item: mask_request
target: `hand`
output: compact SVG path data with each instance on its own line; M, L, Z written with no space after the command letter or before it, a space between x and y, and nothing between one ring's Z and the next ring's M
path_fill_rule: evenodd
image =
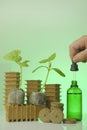
M76 63L79 62L86 62L87 60L87 35L83 36L77 40L75 41L71 44L70 44L69 48L69 52L71 60Z

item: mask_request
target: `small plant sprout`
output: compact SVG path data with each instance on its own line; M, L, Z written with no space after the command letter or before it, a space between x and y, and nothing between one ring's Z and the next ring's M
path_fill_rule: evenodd
M29 66L28 63L29 62L31 61L27 60L22 61L22 58L20 54L21 54L21 51L19 50L14 50L10 52L4 56L4 59L10 61L14 62L19 65L20 69L20 81L19 88L21 88L22 84L22 71L23 67L28 67Z
M47 69L47 72L45 80L41 88L41 91L44 91L45 90L45 86L47 82L49 74L51 70L55 71L57 74L63 77L65 77L65 75L61 70L57 68L53 68L52 66L52 62L55 58L56 57L56 53L54 53L46 59L44 59L38 62L42 64L48 63L48 66L44 66L42 65L33 70L32 73L33 73L37 70L41 68L42 68L42 67Z

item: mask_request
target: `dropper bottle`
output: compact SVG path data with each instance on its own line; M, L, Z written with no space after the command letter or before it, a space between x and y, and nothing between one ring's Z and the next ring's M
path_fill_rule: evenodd
M70 87L67 91L67 118L73 118L80 121L81 119L82 121L82 92L80 88L78 87L76 77L76 71L78 71L78 67L77 63L72 62L72 64L70 70L71 71L73 71L73 80L71 82L71 86Z

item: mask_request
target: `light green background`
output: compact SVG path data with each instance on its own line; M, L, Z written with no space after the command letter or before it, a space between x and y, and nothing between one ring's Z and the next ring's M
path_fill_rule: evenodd
M25 80L28 79L39 79L44 80L46 74L46 70L44 69L38 70L36 73L32 74L32 70L36 67L38 66L38 61L42 59L46 58L52 54L52 53L56 52L57 56L52 65L59 68L66 74L65 78L59 76L58 77L56 73L52 72L51 71L48 81L48 83L60 83L61 85L61 97L62 101L60 101L64 103L64 112L66 117L66 92L69 87L70 87L71 81L73 78L73 74L70 70L71 62L69 55L69 44L83 35L87 35L87 0L23 0L25 1L19 0L0 0L0 69L0 103L0 109L1 113L3 110L3 106L4 84L4 73L7 71L19 71L19 70L18 66L14 63L8 62L3 59L3 55L15 49L19 49L22 51L22 55L24 59L28 59L31 61L30 64L29 68L24 68L23 71L23 77L24 83L23 88L25 88L26 84ZM87 120L87 64L81 63L78 64L79 68L79 71L76 75L79 87L82 89L83 95L83 120Z

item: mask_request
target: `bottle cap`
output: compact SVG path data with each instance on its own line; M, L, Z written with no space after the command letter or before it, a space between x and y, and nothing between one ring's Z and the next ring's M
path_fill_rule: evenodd
M72 62L70 70L73 71L78 71L78 67L77 63Z
M77 81L76 80L72 80L71 84L72 82L72 85L77 85Z

